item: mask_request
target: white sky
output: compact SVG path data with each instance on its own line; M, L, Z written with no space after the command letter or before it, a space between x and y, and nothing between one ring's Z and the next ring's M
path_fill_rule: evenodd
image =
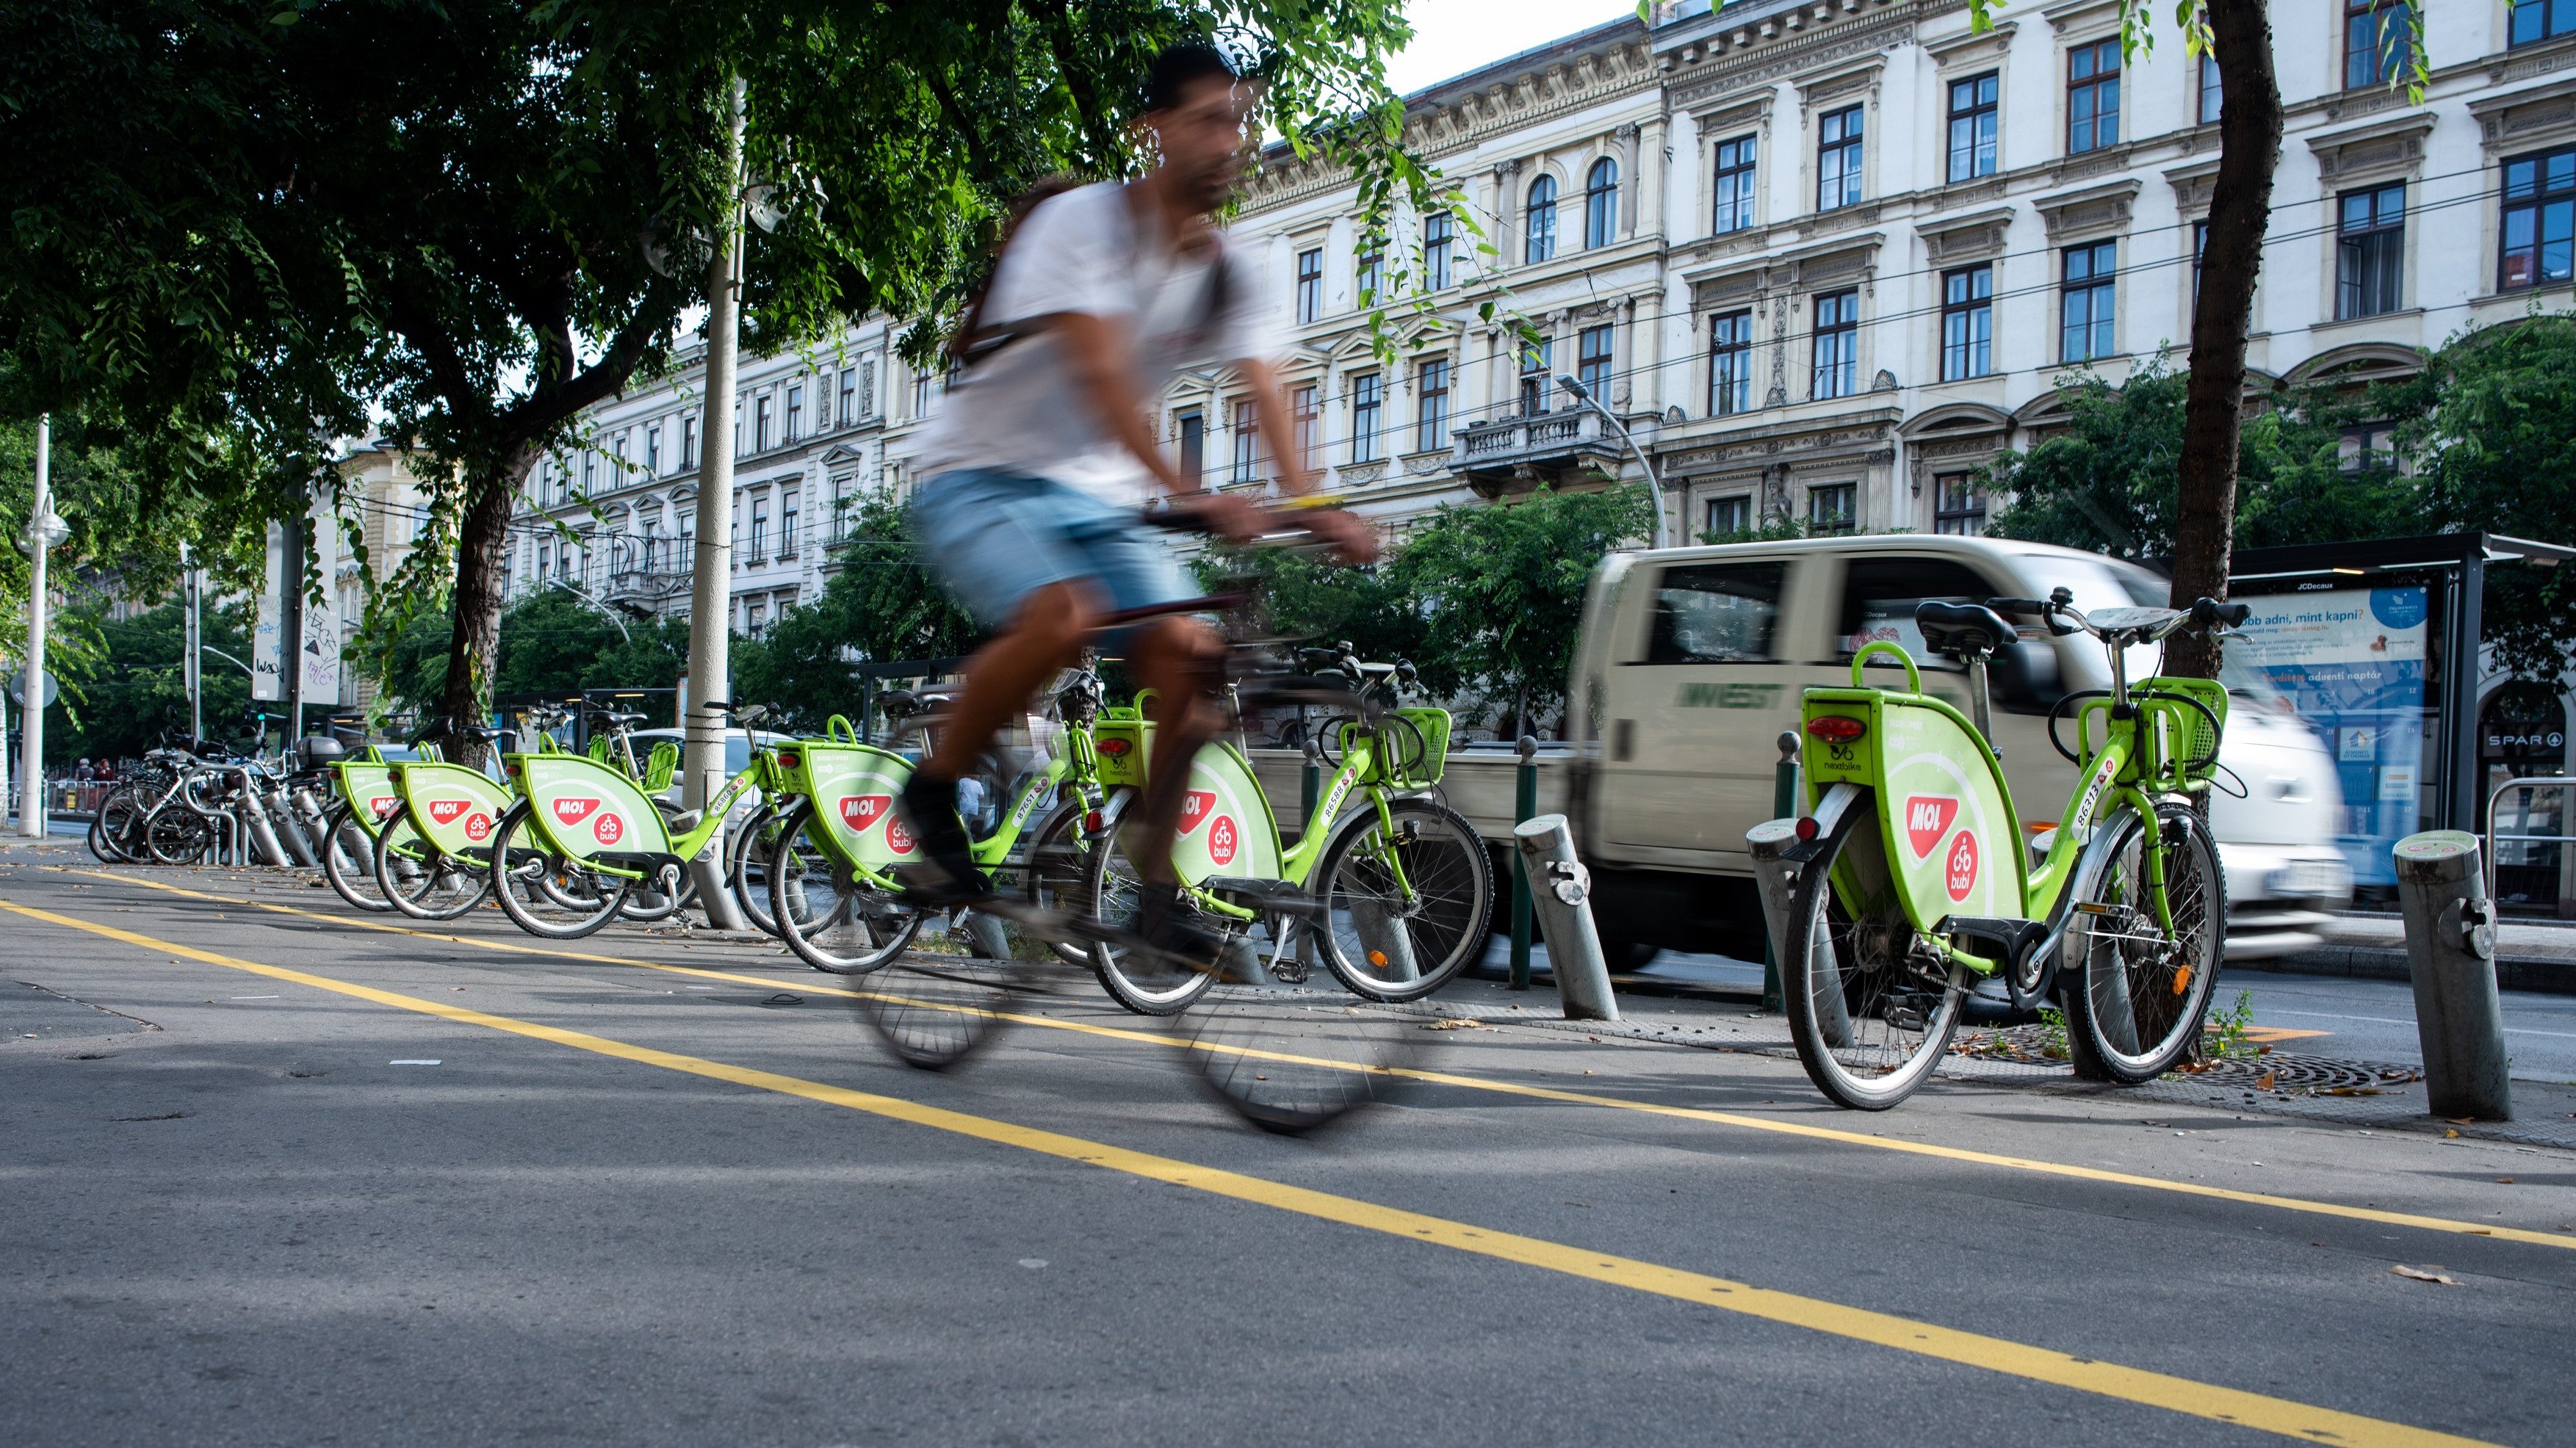
M1634 3L1617 0L1409 0L1405 10L1417 34L1410 47L1389 63L1389 82L1398 93L1407 93L1580 30L1635 13Z

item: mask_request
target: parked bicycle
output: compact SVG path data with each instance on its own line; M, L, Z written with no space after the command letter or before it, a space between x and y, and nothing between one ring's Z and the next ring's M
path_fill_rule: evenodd
M1852 660L1853 687L1807 689L1802 713L1809 812L1796 821L1798 882L1783 937L1782 984L1793 1038L1810 1080L1843 1107L1881 1110L1903 1101L1938 1069L1974 980L1999 975L2022 1010L2061 996L2078 1072L2134 1084L2171 1070L2199 1037L2225 932L2226 885L2199 796L2212 785L2229 701L2223 686L2178 676L2127 680L2126 651L2185 630L2205 633L2241 625L2249 609L2202 599L2192 609L2118 608L2082 614L2062 587L2046 600L1998 598L1981 605L1923 602L1914 615L1930 650L1966 661L1973 721L1923 690L1917 665L1899 644L1876 640ZM2068 695L2050 716L2050 739L2080 770L2042 861L2034 865L1988 727L1986 661L2018 635L2005 613L2039 618L2055 636L2089 633L2108 649L2113 688ZM1905 688L1869 687L1863 671L1877 657L1903 665ZM2076 743L2060 740L2057 724L2071 716Z

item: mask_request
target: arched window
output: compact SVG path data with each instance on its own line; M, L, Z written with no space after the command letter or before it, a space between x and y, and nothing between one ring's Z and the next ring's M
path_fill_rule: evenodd
M1556 249L1557 185L1552 177L1542 175L1530 186L1527 203L1525 261L1534 264L1551 260Z
M1596 162L1588 173L1585 196L1585 247L1589 249L1603 247L1610 243L1617 224L1617 194L1618 174L1615 160L1605 157Z

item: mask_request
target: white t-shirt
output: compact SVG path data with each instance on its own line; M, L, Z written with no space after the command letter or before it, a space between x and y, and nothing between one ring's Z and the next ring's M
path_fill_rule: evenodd
M1143 230L1138 205L1119 183L1100 183L1050 197L1027 217L1005 251L987 296L980 323L986 331L1053 313L1082 313L1122 323L1134 341L1136 395L1150 405L1183 365L1265 360L1271 355L1271 318L1259 271L1225 246L1178 257ZM925 474L967 467L1004 469L1062 481L1119 506L1140 506L1152 492L1150 474L1101 422L1064 363L1061 337L1042 329L1009 342L968 366L925 435L918 464ZM1222 307L1210 312L1216 264L1229 268Z

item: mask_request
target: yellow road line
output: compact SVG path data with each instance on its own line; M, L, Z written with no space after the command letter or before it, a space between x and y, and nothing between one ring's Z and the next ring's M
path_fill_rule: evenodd
M1873 1135L1770 1117L1656 1103L1452 1073L1404 1068L1382 1068L1232 1047L1201 1047L1310 1066L1379 1071L1430 1084L1719 1125L1944 1160L2376 1224L2576 1250L2576 1236L2243 1190L2067 1163ZM459 944L481 949L623 966L774 988L778 979L633 958L421 930L210 892L103 871L68 870L177 894L377 931ZM1170 1046L1186 1044L1168 1035L1029 1014L995 1013L1007 1021L1097 1037ZM883 993L801 981L796 988L804 992L884 999ZM939 1003L938 1009L965 1009Z
M2483 1441L2070 1354L2028 1344L1396 1208L902 1099L628 1043L208 951L0 899L2 911L184 958L641 1064L842 1107L1325 1221L1426 1243L2033 1381L2310 1441L2381 1448Z

